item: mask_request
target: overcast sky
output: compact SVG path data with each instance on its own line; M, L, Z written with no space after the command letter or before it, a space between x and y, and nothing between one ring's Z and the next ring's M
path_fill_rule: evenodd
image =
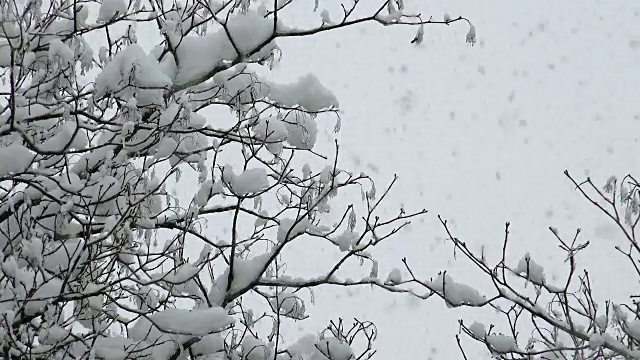
M405 255L424 277L435 276L439 270L450 269L457 280L475 284L478 280L463 260L453 261L451 245L443 241L444 231L437 221L437 213L453 221L455 234L478 249L484 245L491 256L500 250L505 221L512 222L512 257L517 261L527 250L546 268L549 279L563 275L563 254L559 252L547 227L554 226L568 236L583 227L583 239L592 241L591 249L583 255L581 265L589 267L600 300L623 290L625 283L608 281L617 269L626 269L612 247L620 239L612 225L573 190L563 172L567 168L578 180L589 176L602 185L610 175L622 176L637 169L640 81L640 3L631 1L406 1L408 7L439 19L446 13L468 16L476 26L479 42L472 48L465 44L466 25L426 27L424 43L418 47L409 44L416 30L367 25L304 39L280 41L284 56L274 76L288 80L312 71L339 96L342 109L341 162L345 168L365 171L384 185L397 173L401 180L387 207L391 214L402 204L408 209L429 208L429 215L380 252L388 268L401 265L400 260ZM335 316L362 316L376 321L380 331L378 359L460 358L454 337L460 312L446 311L440 300L416 302L364 288L348 296L343 289L317 292L317 304L311 309L313 319L300 326L310 331ZM467 312L466 320L495 319L490 312ZM474 353L471 359L489 358L487 353ZM323 124L330 132L333 122Z

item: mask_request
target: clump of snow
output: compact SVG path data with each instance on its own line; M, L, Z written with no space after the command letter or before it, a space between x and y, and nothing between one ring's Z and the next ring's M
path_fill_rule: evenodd
M250 9L247 13L233 14L228 18L226 29L220 29L203 37L189 36L185 37L177 49L179 68L175 79L179 83L185 83L198 78L208 73L224 61L232 61L238 56L234 44L243 55L253 51L260 45L266 45L253 56L264 57L275 47L275 42L264 43L273 35L273 20L262 16ZM229 38L230 34L233 44Z
M0 147L0 176L6 176L6 175L19 173L25 171L30 165L34 159L35 156L25 147L18 144L14 143L6 147Z
M221 181L217 181L214 183L210 180L206 180L201 186L194 198L195 203L197 206L204 207L212 196L219 194L223 192L223 185Z
M486 341L490 346L492 350L498 353L522 352L518 347L514 338L513 337L500 334L490 335L486 337Z
M159 124L161 127L168 126L178 119L179 113L181 108L179 104L173 102L167 106L167 107L162 113L159 120Z
M177 142L173 139L169 137L165 137L159 142L155 157L158 161L159 160L166 158L170 156L175 152L178 147Z
M240 64L218 73L213 76L214 83L224 89L224 98L230 100L234 98L241 102L251 102L257 99L263 99L269 94L269 87L262 83L259 76L253 72L248 70L246 64Z
M257 219L255 221L254 227L257 228L264 226L268 223L269 219L269 215L267 210L262 210L259 214L260 216L255 218Z
M335 95L320 83L316 76L312 74L308 74L300 78L294 83L280 85L271 83L269 84L270 90L270 99L285 106L293 107L298 105L308 111L318 111L329 108L336 108L340 105Z
M258 139L267 141L271 142L284 141L287 137L287 129L284 122L280 120L276 119L264 118L259 118L255 124L253 128L254 133Z
M138 106L141 107L152 104L162 104L162 89L169 87L172 83L170 79L165 75L156 60L145 52L138 44L132 44L125 49L117 53L101 71L96 80L95 91L94 96L98 99L111 94L125 101L135 96L138 100Z
M223 175L223 179L230 187L234 193L241 196L245 196L254 193L258 193L265 190L269 187L269 183L267 173L264 168L255 168L246 170L239 175L234 174L231 165L224 166Z
M320 181L324 184L329 184L332 180L334 175L333 173L333 169L331 166L327 165L322 171L320 175Z
M23 247L22 252L23 256L33 264L41 265L43 261L43 244L42 239L36 236L32 236L31 239L23 239Z
M310 225L309 219L304 218L296 220L290 219L286 219L282 219L278 228L277 237L278 242L282 242L287 241L297 236L305 233Z
M111 176L106 176L99 180L97 184L90 187L85 188L86 192L91 194L91 202L95 204L96 203L100 203L112 199L120 193L122 183L117 179Z
M592 349L598 349L603 346L606 342L606 337L598 333L594 333L589 336L589 347Z
M73 63L75 57L74 52L68 45L64 43L59 39L53 39L49 44L48 54L50 61L55 59L60 61L61 64L65 67Z
M262 341L254 336L250 333L247 333L244 337L242 343L242 360L263 360L267 359L271 357L271 349Z
M625 332L634 339L640 341L640 320L634 320L626 323Z
M189 125L193 128L198 129L204 128L207 124L207 118L199 114L195 113L191 113L190 121Z
M44 329L39 335L39 340L44 344L54 344L65 339L70 335L70 331L62 327L57 325L53 325L48 328Z
M236 259L234 270L234 277L231 290L239 290L247 286L260 277L265 268L265 266L271 257L271 253L267 253L250 259Z
M168 359L176 350L175 342L171 337L152 330L153 334L145 333L146 336L136 340L117 336L110 337L98 336L93 343L87 344L80 342L75 348L77 353L75 358L84 358L88 354L95 354L95 358L108 360L143 359ZM92 347L87 349L87 345ZM92 359L92 356L87 357Z
M475 26L474 25L470 25L470 27L467 33L466 38L466 42L470 45L472 46L475 45L477 37L476 32Z
M36 57L35 53L30 51L31 52L27 52L23 57L22 63L22 67L25 69L29 69L30 67L34 62L36 58Z
M61 105L53 105L31 104L28 103L22 104L22 102L27 102L17 97L16 100L16 109L14 113L14 120L19 121L35 117L55 114L59 114L61 109ZM53 125L57 120L54 116L52 120L46 120L30 123L30 125L39 128L47 128ZM0 124L6 124L9 119L9 114L0 115Z
M188 335L205 335L222 330L233 324L234 320L223 308L217 307L212 307L205 309L193 310L191 311L183 309L167 309L148 316L149 320L161 331Z
M423 42L424 36L424 26L425 25L421 24L416 34L416 35L412 41L412 43L416 43L414 44L419 45Z
M10 45L8 41L4 39L0 39L0 67L7 67L11 66L11 54L12 50Z
M123 360L129 357L129 352L140 351L140 346L144 346L147 344L142 344L138 345L136 341L120 337L98 337L93 345L93 352L96 357L112 360Z
M313 148L316 142L318 130L316 122L306 113L297 111L292 113L293 115L283 120L286 125L287 141L291 146L302 149L309 150Z
M468 285L455 282L450 276L443 273L438 276L436 280L428 282L430 287L444 297L448 306L455 307L463 305L480 305L486 302L486 298L479 293L478 290Z
M233 268L233 280L230 288L230 292L235 292L245 288L261 277L267 266L267 263L271 260L272 253L269 252L249 259L236 258L234 259ZM212 287L210 297L214 298L218 298L227 288L229 268L223 273Z
M311 334L306 334L300 338L286 350L291 354L293 359L297 360L306 359L310 355L317 351L315 346L317 340L315 336Z
M305 306L303 301L293 292L289 290L285 290L270 298L269 301L272 308L277 311L282 315L286 316L290 318L302 320L306 317L305 310Z
M330 14L328 10L327 9L323 9L321 13L321 17L323 24L330 25L332 24L332 22L330 18Z
M395 9L395 6L393 6L393 1L389 1L388 3L387 1L388 9L388 14L380 14L376 15L376 19L383 23L389 24L395 22L399 21L402 17L403 15L403 11L401 10Z
M478 322L474 322L471 326L468 327L468 329L475 338L482 339L486 336L486 329L484 324Z
M29 300L25 307L25 315L30 316L37 314L42 311L47 304L55 299L60 295L62 288L62 281L56 278L52 278L51 280L39 286L31 297L34 300Z
M17 276L18 272L18 265L16 259L12 256L8 256L1 265L0 268L5 275L9 277L14 278Z
M334 337L329 337L319 341L316 346L321 354L316 354L321 356L312 357L313 360L317 359L321 359L325 358L333 360L350 360L354 355L353 351L349 345L350 344L345 343Z
M153 276L154 280L162 280L172 284L180 284L184 283L188 281L198 274L200 270L198 267L188 263L185 263L177 268L176 270L172 270L166 273Z
M400 284L402 281L402 277L400 269L396 268L394 268L389 274L385 282L386 283L394 285L396 284Z
M514 272L523 276L534 284L542 286L545 285L546 281L544 272L544 268L535 262L531 257L528 252L519 262Z
M344 252L349 250L353 243L359 239L359 235L349 229L345 229L343 233L333 239L333 242L339 247L340 251Z
M198 355L202 356L207 355L211 355L224 349L225 344L222 336L218 333L214 333L205 336L198 342L196 344L192 345L191 350L193 351L194 355Z
M88 138L85 130L78 128L76 123L71 121L66 121L55 134L55 135L48 139L38 146L39 150L54 152L61 152L70 149L83 149L88 143Z
M88 297L87 302L88 306L93 309L99 311L103 308L104 302L104 296L101 292L103 289L98 285L94 283L88 283L83 292L84 295L88 295L95 294Z
M125 14L127 10L127 6L124 0L103 0L101 5L99 11L97 22L107 22L111 20L117 16L121 16Z

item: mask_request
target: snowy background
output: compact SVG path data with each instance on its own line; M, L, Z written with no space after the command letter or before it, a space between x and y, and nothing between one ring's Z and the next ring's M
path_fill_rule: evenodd
M423 222L415 222L410 229L378 251L387 267L401 267L401 258L405 255L421 276L430 277L447 268L456 279L483 288L464 260L454 261L451 245L443 241L444 231L437 221L437 213L452 221L454 233L478 250L484 245L491 262L502 243L505 221L511 221L511 255L515 262L529 250L538 263L545 265L548 279L564 278L563 257L547 227L553 226L569 237L579 228L583 228L582 240L591 240L590 249L582 255L580 265L589 267L599 300L616 296L616 291L633 284L611 278L626 265L612 247L619 240L616 228L575 192L563 172L567 168L579 181L589 176L603 186L608 176L637 172L640 80L640 3L631 1L546 1L530 2L498 1L485 2L467 1L411 1L410 8L435 17L464 15L473 21L479 36L475 48L465 45L466 25L425 27L425 42L417 48L409 43L416 29L395 27L391 29L371 24L315 36L310 39L280 40L284 56L274 75L277 79L292 80L311 71L337 95L343 110L340 163L344 168L369 173L382 188L396 172L401 178L386 207L392 215L400 205L416 210L423 208L431 210ZM432 359L461 358L454 337L458 330L457 319L464 316L466 321L498 319L489 311L448 311L439 299L420 302L365 288L347 294L344 289L321 288L316 294L316 305L310 308L311 319L299 324L299 330L315 331L336 316L366 318L375 322L380 331L377 358ZM490 358L467 339L467 355L474 359ZM334 123L318 124L331 132Z

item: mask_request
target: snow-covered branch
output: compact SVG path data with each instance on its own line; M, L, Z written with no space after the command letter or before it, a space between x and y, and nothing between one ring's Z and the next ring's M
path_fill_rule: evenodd
M355 319L351 327L341 319L331 322L326 329L291 343L280 332L285 322L305 320L314 289L321 285L347 286L372 285L381 290L428 298L410 288L394 271L386 279L378 277L378 262L369 251L383 241L388 241L425 210L380 219L379 211L395 180L379 195L371 177L341 169L337 141L334 154L321 154L316 145L326 120L334 117L336 133L340 129L339 99L311 73L287 85L263 79L256 68L273 65L283 55L275 42L282 37L303 37L367 22L411 26L469 21L462 17L437 22L383 0L370 12L362 1L342 3L343 17L333 22L326 10L319 14L317 27L301 28L291 25L299 15L292 1L257 2L246 0L164 2L159 0L1 1L0 39L0 167L0 351L6 359L42 358L159 359L205 358L234 359L340 359L369 358L377 332L371 322ZM286 265L293 261L292 251L304 252L311 242L327 249L316 276L301 277ZM354 280L343 273L353 265L367 268ZM353 194L362 196L361 202L338 203L335 198Z
M450 306L482 307L489 306L505 317L505 330L500 324L488 326L478 322L468 323L460 319L461 330L473 339L484 344L497 359L532 359L565 358L590 359L640 359L639 339L639 313L633 290L629 293L630 303L608 301L602 304L595 300L598 289L593 287L588 269L578 267L579 254L591 244L580 239L580 229L569 239L564 238L556 228L550 227L550 232L566 255L567 275L565 280L555 280L553 284L545 277L545 269L527 253L513 266L509 265L510 223L506 224L501 260L491 267L483 253L479 254L453 234L447 222L440 217L441 223L456 251L469 260L494 289L495 295L488 299L479 295L478 290L456 282L443 273L434 281L417 280L406 261L406 266L415 281L441 297ZM638 249L636 241L636 229L640 216L638 209L639 186L634 177L627 175L620 184L615 177L611 177L602 190L589 179L579 184L569 173L565 172L580 194L616 224L628 242L629 251L623 251L620 245L615 247L631 264L631 277L638 275ZM462 353L466 356L459 337L458 344Z

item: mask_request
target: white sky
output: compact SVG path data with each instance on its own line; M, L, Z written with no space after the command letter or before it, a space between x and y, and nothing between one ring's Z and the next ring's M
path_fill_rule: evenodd
M457 280L477 285L477 279L463 260L452 261L451 246L443 242L444 231L437 223L437 213L455 222L456 235L479 249L484 244L491 255L500 250L505 221L511 221L512 255L516 261L528 250L547 270L549 279L563 274L563 259L547 227L557 227L568 237L579 227L583 228L582 240L592 240L591 249L583 254L581 264L589 267L600 300L625 289L624 281L609 281L617 269L627 269L612 247L619 239L611 224L574 191L562 172L567 169L580 180L589 175L600 185L612 174L620 176L637 170L640 80L640 3L631 1L428 1L406 1L408 7L439 18L446 12L471 18L479 34L476 47L465 46L466 25L425 27L425 42L418 48L409 44L416 30L368 25L305 39L280 41L284 56L276 74L287 80L312 71L337 94L344 111L341 138L343 167L374 174L380 188L397 172L401 180L388 205L390 214L401 204L415 210L425 207L431 211L424 222L415 224L381 252L387 269L401 265L400 260L405 255L423 277L429 277L446 268L451 270ZM332 317L354 315L376 321L380 331L378 359L461 358L454 339L460 312L446 311L440 299L417 303L366 288L347 296L344 289L316 292L317 304L311 309L312 319L300 327L311 332ZM481 315L492 319L492 312L471 312L467 320L471 322ZM489 358L488 354L480 352L469 357L474 359ZM380 170L376 173L367 166L371 163Z

